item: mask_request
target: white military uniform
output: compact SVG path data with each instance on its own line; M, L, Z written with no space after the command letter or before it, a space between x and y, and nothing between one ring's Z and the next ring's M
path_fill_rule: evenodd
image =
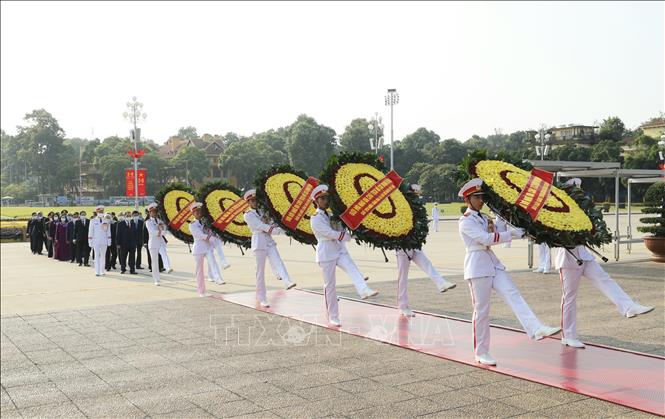
M203 227L199 220L194 220L189 225L190 231L194 239L194 243L192 249L192 254L195 260L195 275L197 282L197 288L200 296L205 296L205 284L204 267L205 259L212 251L212 247L210 240L213 234L209 229Z
M412 261L426 273L436 285L440 292L444 291L449 288L452 288L455 284L446 281L434 267L423 251L415 249L406 251L399 249L396 252L398 272L398 285L397 298L398 308L402 309L409 308L408 295L408 276L410 265Z
M500 233L508 231L508 225L506 221L501 217L495 214L495 221L494 223L495 227L495 231ZM511 241L503 243L502 247L505 248L510 248L511 246Z
M159 285L160 281L159 262L159 257L161 255L164 267L167 271L171 271L170 262L166 250L166 244L164 240L163 235L166 230L165 224L160 220L151 216L145 223L145 225L149 235L148 244L148 250L150 254L152 263L152 276L155 284Z
M311 227L317 240L315 260L323 270L325 300L328 317L333 320L339 321L339 314L336 287L336 267L339 267L349 275L356 289L357 293L361 296L365 295L369 289L362 274L348 253L345 243L351 240L351 235L345 231L341 227L333 228L328 213L320 208L310 219Z
M439 214L439 210L437 206L433 207L432 212L433 227L435 232L438 232Z
M256 284L257 300L260 302L267 302L266 288L265 283L265 266L266 258L268 258L275 275L282 279L286 288L290 288L293 284L277 249L276 244L271 235L281 234L284 231L274 225L265 223L262 219L262 215L256 209L251 209L244 213L244 220L252 232L251 247L256 259Z
M219 282L223 282L223 278L221 272L222 269L226 269L230 266L227 261L224 255L222 247L222 240L214 234L210 239L210 251L207 256L209 269L209 275L211 281ZM220 264L218 264L215 255L215 250L218 254L220 259L221 265L221 270L220 268Z
M95 274L98 276L105 275L105 256L107 247L111 245L111 234L110 223L105 222L103 214L96 217L90 221L88 237L88 243L93 248L95 256L94 260Z
M582 265L578 265L575 258L563 248L554 248L555 258L555 268L559 269L562 289L562 298L561 305L562 317L561 324L563 337L567 339L577 339L576 316L576 303L578 288L583 275L611 301L615 304L620 314L624 316L635 303L621 288L600 266L589 251L583 246L578 246L570 251L578 258L583 261Z
M459 218L459 231L466 248L466 253L464 265L464 278L468 280L474 309L472 322L474 342L474 349L476 356L488 354L490 344L490 333L489 316L491 292L493 288L511 308L529 337L533 338L537 330L543 325L529 307L512 281L511 277L505 272L505 267L491 250L491 246L511 241L511 231L499 232L488 232L488 219L477 211L469 209Z
M536 271L538 272L547 273L551 270L551 255L549 246L545 243L541 243L539 246L539 263L538 267Z

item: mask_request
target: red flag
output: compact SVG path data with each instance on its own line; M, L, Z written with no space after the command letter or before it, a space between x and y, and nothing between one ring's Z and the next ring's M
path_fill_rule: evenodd
M370 213L393 192L398 189L403 179L393 169L385 177L381 179L366 191L352 204L344 212L340 217L350 229L355 230Z
M533 220L536 220L542 207L543 207L549 197L552 186L552 182L554 174L540 169L532 169L531 174L525 186L514 204L527 212Z

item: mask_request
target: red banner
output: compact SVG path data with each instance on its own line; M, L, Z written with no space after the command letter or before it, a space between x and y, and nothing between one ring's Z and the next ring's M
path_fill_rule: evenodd
M134 186L135 186L134 177L134 169L126 169L125 173L126 183L126 192L125 196L130 197L136 196ZM146 196L146 169L138 169L138 196Z
M170 221L169 225L177 230L184 224L191 214L191 206L197 201L193 200L189 201L187 205L179 211L179 213Z
M366 191L351 205L347 209L340 217L350 229L354 230L359 226L366 217L370 213L393 192L398 189L403 179L393 169L383 178L376 183Z
M310 197L313 190L318 184L318 180L313 177L309 177L299 193L292 203L291 205L282 218L282 223L294 231L305 214L310 204Z
M532 220L536 220L541 209L549 197L552 186L553 173L538 169L532 169L531 175L521 193L516 201L515 205L523 209L528 212Z
M244 212L249 206L246 200L239 198L238 200L234 201L234 203L224 211L220 215L212 224L221 231L224 231L227 226L240 214Z

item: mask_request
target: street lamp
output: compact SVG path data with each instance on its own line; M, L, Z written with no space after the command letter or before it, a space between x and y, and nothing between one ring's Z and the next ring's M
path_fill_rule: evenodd
M385 97L385 105L390 106L391 114L391 137L390 160L390 167L392 171L394 167L394 158L393 145L394 141L393 122L393 106L399 103L399 96L395 89L388 89L387 94Z
M540 146L536 146L536 153L541 157L541 161L543 161L545 156L548 154L550 146L545 144L550 141L551 133L545 133L544 127L540 127L540 132L535 135L536 140L540 140Z
M369 138L370 146L371 150L378 154L378 151L383 144L383 136L379 137L379 133L383 133L384 126L382 122L382 117L378 116L378 112L375 112L375 114L370 121L368 125L368 129L374 134L374 138Z
M143 121L147 118L147 114L142 112L143 104L137 101L137 97L132 97L132 102L127 102L128 111L124 112L123 117L131 123L132 123L134 128L130 132L130 137L134 143L134 180L135 184L134 188L135 196L135 210L138 211L138 162L137 151L138 149L137 144L140 138L140 130L137 126L137 122Z

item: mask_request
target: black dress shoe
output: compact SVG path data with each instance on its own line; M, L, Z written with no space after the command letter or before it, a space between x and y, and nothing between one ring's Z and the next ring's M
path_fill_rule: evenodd
M121 274L125 274L126 272L126 270L122 270L121 273Z
M136 269L141 269L139 270L145 269L141 266L137 266Z
M130 271L130 274L135 274L136 276L137 272L135 271Z
M78 263L78 266L83 266L83 264L82 263Z
M89 263L85 263L84 266L89 267L90 266Z

